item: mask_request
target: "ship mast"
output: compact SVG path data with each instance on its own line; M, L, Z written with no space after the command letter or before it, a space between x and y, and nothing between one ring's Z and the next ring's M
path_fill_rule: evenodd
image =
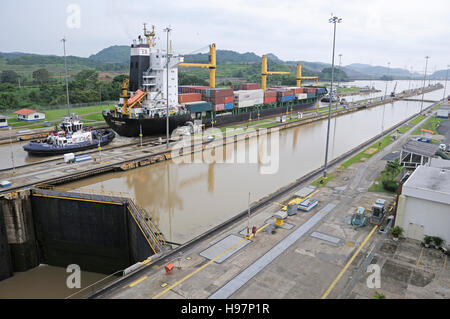
M147 32L146 25L146 23L143 23L144 27L144 36L145 36L147 40L147 44L151 47L154 47L156 43L155 40L155 36L154 25L152 25L152 30L151 32Z

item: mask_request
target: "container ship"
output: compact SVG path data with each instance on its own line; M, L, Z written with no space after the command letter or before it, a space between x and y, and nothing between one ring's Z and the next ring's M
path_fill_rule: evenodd
M141 135L148 136L166 133L167 109L169 113L169 132L190 122L200 123L208 127L246 121L263 117L307 109L315 105L318 100L328 93L325 87L300 87L301 79L301 65L297 69L297 87L274 87L266 89L266 76L283 72L267 72L267 57L263 56L262 69L262 89L257 83L244 83L228 88L215 88L215 69L216 65L215 44L210 45L210 57L209 64L202 64L184 63L184 57L171 53L172 49L164 50L155 48L155 31L148 32L144 24L144 37L139 36L131 46L130 69L129 78L124 81L120 100L114 109L103 111L102 115L109 126L121 136L132 137ZM178 86L178 67L204 66L210 70L210 86Z

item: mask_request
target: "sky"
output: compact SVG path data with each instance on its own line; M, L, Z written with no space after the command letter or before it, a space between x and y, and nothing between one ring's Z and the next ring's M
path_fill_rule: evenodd
M142 33L142 22L154 25L159 39L158 46L165 47L166 36L163 29L169 26L173 29L171 36L174 52L182 54L204 51L210 43L216 43L217 49L226 49L241 52L253 52L259 55L273 53L282 60L320 62L332 63L333 25L328 21L332 14L342 19L342 23L336 25L336 37L335 64L339 63L338 55L342 53L342 65L357 63L386 66L390 62L392 68L407 68L419 73L425 69L425 56L430 56L428 67L429 71L444 69L450 62L450 1L446 0L335 0L228 0L224 1L184 0L180 1L160 0L71 0L16 0L12 1L0 0L0 23L1 33L0 52L23 52L63 55L61 39L67 37L67 54L86 57L112 45L128 45Z

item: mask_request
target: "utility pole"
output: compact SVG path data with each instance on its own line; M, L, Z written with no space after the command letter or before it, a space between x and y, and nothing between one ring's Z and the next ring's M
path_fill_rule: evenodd
M163 30L168 33L167 34L167 45L166 50L167 48L166 55L166 77L167 75L166 82L167 87L166 90L167 94L166 99L167 97L166 122L166 148L169 148L169 34L172 29L171 30L170 26Z
M386 83L385 90L384 100L386 100L387 94L387 88L388 82L387 82L389 78L390 72L390 62L388 62L388 74L386 79Z
M68 115L70 118L70 105L69 98L68 81L68 75L66 57L66 53L65 44L66 40L64 37L61 41L63 42L64 54L65 75L66 89L66 95L68 111Z
M329 19L329 23L333 23L334 25L333 41L332 62L331 88L330 89L330 98L328 116L328 124L327 131L326 148L325 159L323 177L324 179L327 178L328 156L329 140L330 128L331 116L331 112L333 96L333 91L334 71L334 67L335 47L336 25L337 23L341 23L342 19L332 15L332 18Z
M12 128L10 125L9 130L10 144L11 158L13 170L13 175L17 174L16 173L15 165L14 161L14 157L12 143L12 139L11 132Z
M443 102L445 102L446 95L446 91L448 76L448 72L450 65L447 65L446 75L445 82L444 91L443 98Z
M423 107L424 95L425 84L426 80L427 67L428 59L431 57L427 56L424 58L426 59L426 63L424 75L423 85L422 92L421 109L420 111L422 112Z

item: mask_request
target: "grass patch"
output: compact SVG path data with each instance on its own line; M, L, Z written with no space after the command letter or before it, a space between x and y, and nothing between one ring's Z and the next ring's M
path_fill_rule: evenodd
M379 142L376 142L370 146L354 156L342 164L341 167L345 169L352 165L353 164L359 162L364 158L366 159L371 157L387 146L393 142L392 137L391 135L383 137ZM376 151L374 150L370 150L372 149L376 149Z
M331 180L336 177L336 174L327 174L327 178L325 179L322 177L318 178L318 179L311 183L311 185L319 188L325 185Z
M12 127L20 127L25 126L33 128L43 127L43 122L48 121L54 121L59 122L63 117L67 115L67 109L56 109L52 110L42 110L46 116L45 120L41 121L35 125L29 122L17 120L17 115L13 113L6 114L10 117L8 120L8 124ZM101 114L102 111L111 107L107 105L98 105L96 106L83 107L75 108L71 108L71 113L75 113L79 115L87 114L85 117L92 120L99 121L103 121L103 118ZM94 113L90 115L89 113Z
M404 134L410 130L411 128L411 127L404 125L398 129L398 132L402 134Z
M413 133L413 135L420 135L422 134L421 129L425 129L430 130L436 132L436 129L439 123L440 124L442 122L447 120L448 119L443 119L432 117L423 124L423 125L416 129Z
M392 192L385 189L383 185L383 180L392 180L396 178L404 168L401 166L394 167L396 168L389 168L389 161L385 168L370 187L369 187L368 191L371 192L380 192L389 193L391 194ZM394 163L398 165L398 161Z
M407 123L411 125L415 125L422 121L422 120L426 118L426 116L422 115L420 115L418 116Z

